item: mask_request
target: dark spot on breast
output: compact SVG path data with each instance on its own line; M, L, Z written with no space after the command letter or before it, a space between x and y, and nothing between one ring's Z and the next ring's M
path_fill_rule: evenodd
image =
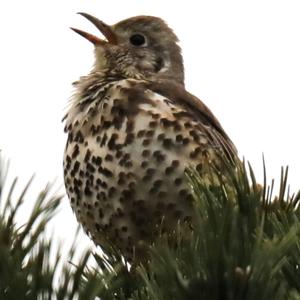
M124 121L124 117L123 117L119 115L117 116L115 116L112 122L112 123L117 130L120 130Z
M76 194L77 198L77 200L78 202L79 203L79 199L81 198L81 191L77 185L75 185L74 188L74 193ZM76 204L78 205L80 205L78 204Z
M151 113L152 118L154 119L158 119L160 116L160 114L156 113Z
M171 164L174 168L177 168L178 167L180 163L179 160L173 160Z
M124 213L122 209L121 208L117 208L116 215L119 219L120 218L124 217Z
M183 189L179 191L179 196L184 197L188 195L188 191L185 189Z
M84 190L84 194L87 196L92 196L92 194L93 194L91 189L87 186L86 186Z
M196 142L199 142L199 136L195 130L190 130L189 133L192 138L193 136L193 140Z
M190 139L188 138L183 138L182 143L183 145L187 145L190 141Z
M83 143L84 141L83 135L82 135L81 131L77 131L77 132L74 138L74 141L78 143Z
M96 198L101 201L106 201L107 199L106 195L102 190L99 194L98 192Z
M139 132L138 130L137 137L139 138L143 137L145 133L145 130L140 130Z
M89 177L88 177L91 183L92 186L94 183L94 175L93 174L89 174Z
M116 158L121 158L123 154L123 151L121 150L117 150L116 154Z
M108 197L112 197L116 192L117 191L115 187L110 187L108 191Z
M182 178L177 178L174 180L174 184L177 186L181 185L183 181Z
M70 185L71 181L72 180L68 177L65 177L65 181L66 185Z
M106 160L104 161L107 161L112 162L113 160L113 156L111 154L107 154L104 159Z
M125 139L125 140L124 144L127 145L131 144L134 140L134 133L128 133Z
M128 119L126 128L126 132L130 132L133 131L134 127L134 123L132 119Z
M102 174L107 177L112 177L113 175L113 173L109 170L106 168L99 167L98 170L98 172Z
M98 214L100 218L103 218L104 216L103 210L101 208L98 210ZM99 229L100 231L100 228Z
M142 151L142 156L145 157L149 157L150 155L150 150L146 149Z
M160 121L162 125L166 128L171 126L172 122L173 121L171 121L166 118L162 118Z
M182 142L183 138L184 137L180 134L179 134L177 135L176 136L176 142Z
M117 149L116 140L118 139L118 135L117 133L113 133L111 136L111 137L107 145L109 146L107 147L111 150Z
M98 156L93 156L92 159L92 163L98 166L100 166L102 162L102 158Z
M100 132L100 125L96 126L93 124L92 124L90 128L90 132L92 133L92 137L93 136Z
M121 171L118 175L119 178L125 178L126 176L125 172Z
M83 184L82 180L75 178L74 179L74 185L81 186L82 186L82 182Z
M84 158L84 162L87 163L89 160L91 156L91 152L88 148L87 150Z
M101 147L105 145L107 140L107 135L108 134L104 133L103 138L102 138L100 146L101 146Z
M192 124L189 122L185 122L184 125L184 127L188 129L192 127Z
M125 166L124 165L126 162L127 161L130 159L130 154L129 153L125 153L121 159L120 159L119 163L121 166Z
M79 145L77 144L75 144L73 151L71 157L72 155L72 159L76 158L78 156L79 152Z
M163 141L163 145L166 149L170 149L172 147L173 143L172 139L168 138L165 138Z
M92 173L94 173L96 170L94 166L90 163L88 162L86 165L87 170Z
M151 140L149 139L144 139L142 143L143 146L148 146L150 144Z
M174 124L174 131L177 132L181 130L182 128L180 124L176 121L175 120L173 126Z
M136 183L134 182L130 182L128 185L129 189L133 191L135 189L136 185Z
M122 226L121 229L122 232L127 232L128 231L128 227L124 226Z
M158 135L157 138L159 140L163 140L165 137L165 135L166 134L162 133Z
M71 162L71 157L68 155L66 155L66 162L70 164Z
M174 170L174 167L170 166L165 169L165 173L166 175L170 175Z
M77 160L74 164L73 168L71 172L71 175L74 176L77 172L79 170L80 164Z
M146 132L146 137L150 138L153 137L154 133L154 130L150 130Z
M104 129L108 129L112 124L112 122L110 121L105 120L104 122L103 120L102 127Z
M101 181L100 179L100 186L105 189L108 187L107 183L105 181Z
M194 159L194 157L195 159L200 152L201 154L201 147L196 147L190 154L190 158Z
M126 161L124 165L124 167L129 168L131 168L133 165L132 161Z
M118 185L124 185L126 181L125 180L124 178L119 178L118 181Z
M153 168L149 168L146 170L146 174L150 176L153 176L155 174L156 170Z
M157 126L157 122L155 121L150 121L149 123L149 127L152 128L158 127Z
M148 162L146 161L142 161L141 166L142 168L146 168L148 166Z
M153 156L154 156L157 162L162 162L164 161L166 156L165 155L160 152L162 151L157 150L153 152Z
M162 186L163 182L162 180L158 180L154 181L153 185L154 187L159 188Z
M185 201L192 203L194 200L193 196L190 194L188 194L185 199L187 200Z

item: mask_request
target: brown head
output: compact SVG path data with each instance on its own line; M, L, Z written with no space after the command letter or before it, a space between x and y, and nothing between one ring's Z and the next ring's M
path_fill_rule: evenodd
M181 84L184 84L184 77L183 62L181 54L181 50L177 43L178 41L177 37L161 18L149 16L138 16L124 20L114 25L110 26L90 15L85 13L79 13L93 23L100 31L104 35L105 40L80 30L71 28L76 32L84 37L94 44L96 60L95 65L95 71L107 70L113 75L119 75L126 78L141 78L151 80L167 79L175 81Z

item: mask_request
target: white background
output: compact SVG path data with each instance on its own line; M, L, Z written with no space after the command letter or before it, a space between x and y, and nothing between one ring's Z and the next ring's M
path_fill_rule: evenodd
M33 195L48 182L57 178L57 186L62 185L62 156L66 139L61 121L67 101L72 92L71 83L89 71L93 62L93 46L70 30L70 25L98 35L93 25L75 13L81 11L90 13L110 24L132 16L143 14L161 17L173 28L180 40L185 62L187 90L203 100L216 115L239 150L240 155L251 162L258 179L262 179L262 152L266 158L268 177L278 179L281 165L289 165L291 189L295 192L300 186L300 146L299 127L300 77L300 5L299 1L182 1L129 0L125 1L100 0L96 1L65 1L12 0L0 2L0 147L5 156L11 160L10 177L19 174L21 185L34 173L38 174L29 195ZM55 236L62 239L72 236L77 224L65 197L63 208L55 220L52 230ZM25 209L19 221L25 220L29 211ZM89 240L83 237L81 245L87 245Z

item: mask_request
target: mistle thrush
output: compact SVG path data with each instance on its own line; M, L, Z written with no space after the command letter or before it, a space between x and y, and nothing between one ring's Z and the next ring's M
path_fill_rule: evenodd
M236 156L235 147L212 112L197 98L185 90L183 62L177 37L164 21L157 17L139 16L127 19L111 26L86 13L80 13L97 27L106 39L102 39L78 29L71 28L95 45L95 64L91 72L74 83L75 91L65 118L65 127L68 137L64 158L64 175L66 190L77 218L94 242L104 248L112 244L130 261L135 257L140 245L152 243L159 232L170 232L179 221L189 221L193 219L193 198L184 174L187 168L194 167L202 177L206 175L208 161L214 161L221 154L231 158Z

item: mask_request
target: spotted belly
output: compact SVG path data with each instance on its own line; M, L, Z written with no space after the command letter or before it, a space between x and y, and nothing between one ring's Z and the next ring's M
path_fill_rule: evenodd
M94 241L105 249L110 244L115 245L129 260L133 255L134 250L141 241L152 242L159 232L173 230L178 222L193 219L193 199L184 172L189 167L195 167L200 173L206 171L204 162L212 148L210 141L197 122L187 113L177 108L162 98L157 105L145 104L140 105L138 113L134 116L126 115L118 119L116 115L103 118L104 114L93 119L84 133L80 130L74 131L68 141L64 159L64 173L66 190L77 218ZM104 105L104 109L111 111L113 106ZM118 116L118 110L114 110Z

